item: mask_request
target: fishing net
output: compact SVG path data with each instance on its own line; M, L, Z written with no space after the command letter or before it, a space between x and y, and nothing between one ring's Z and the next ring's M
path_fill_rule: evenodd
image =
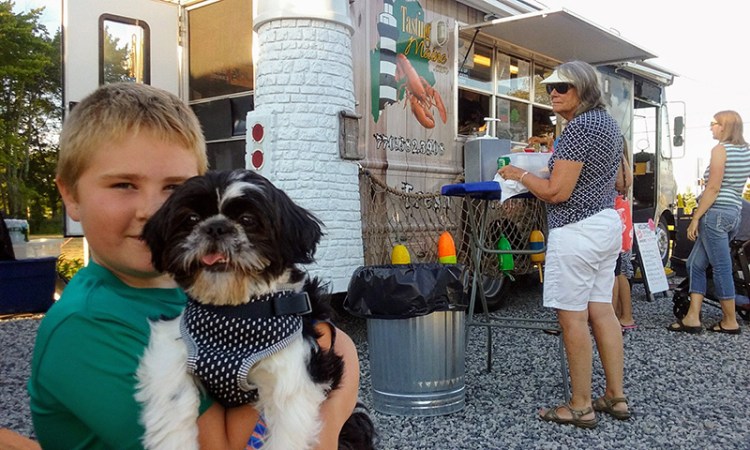
M471 270L469 250L470 234L469 214L479 215L484 209L483 201L469 201L462 197L442 196L440 192L428 193L413 193L400 191L389 186L369 171L363 168L359 174L362 211L364 252L366 265L390 264L392 248L400 243L408 249L412 263L433 263L438 261L437 242L442 232L449 231L455 241L457 261ZM490 201L486 210L488 215L485 246L496 249L501 233L505 235L513 249L529 249L529 236L533 230L540 230L546 235L546 212L544 203L535 198L512 198L502 204L498 201ZM499 268L497 255L483 254L481 268L483 276L495 278L503 276ZM514 269L512 275L534 273L538 270L528 255L514 255Z

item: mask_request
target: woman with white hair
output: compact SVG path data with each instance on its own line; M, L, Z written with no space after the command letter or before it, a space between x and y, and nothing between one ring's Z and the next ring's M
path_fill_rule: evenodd
M599 423L594 410L604 412L617 419L626 420L631 416L623 389L623 344L621 328L611 303L615 265L621 246L621 221L614 207L616 175L623 148L622 135L617 122L606 112L595 68L585 62L573 61L560 65L549 77L542 81L551 97L553 111L568 122L559 138L549 163L550 179L542 179L512 165L501 168L498 172L504 179L518 181L537 197L547 203L549 233L545 267L544 306L556 309L569 365L572 393L569 403L542 410L539 415L542 420L592 429ZM606 379L605 394L592 402L592 376L593 354L589 324L596 341Z

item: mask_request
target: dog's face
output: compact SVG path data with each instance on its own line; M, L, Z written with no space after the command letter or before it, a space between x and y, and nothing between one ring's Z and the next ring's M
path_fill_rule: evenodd
M302 276L295 264L313 263L315 250L322 235L321 222L309 212L297 205L283 192L262 176L251 170L210 172L203 176L191 178L175 190L166 202L145 225L142 235L152 252L153 263L157 270L170 273L190 296L203 303L218 305L234 305L247 302L251 297L279 290L302 280Z

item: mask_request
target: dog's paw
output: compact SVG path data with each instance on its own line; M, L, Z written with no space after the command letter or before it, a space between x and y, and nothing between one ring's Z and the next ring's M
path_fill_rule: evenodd
M339 450L374 450L377 435L374 424L369 415L369 411L362 402L357 402L354 410L351 415L344 424L339 435Z

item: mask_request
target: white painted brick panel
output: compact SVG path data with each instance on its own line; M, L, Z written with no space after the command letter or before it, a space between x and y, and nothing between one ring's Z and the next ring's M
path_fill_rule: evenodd
M351 36L348 28L338 23L320 20L298 19L281 19L265 23L257 30L260 52L257 65L255 101L256 110L273 113L277 125L274 131L273 153L266 153L267 162L261 172L287 192L289 196L310 210L324 222L326 235L320 243L316 256L317 262L308 268L314 274L331 283L334 292L345 292L352 272L364 262L361 232L361 217L357 164L340 159L338 147L338 115L341 110L354 110L353 65L351 57Z

